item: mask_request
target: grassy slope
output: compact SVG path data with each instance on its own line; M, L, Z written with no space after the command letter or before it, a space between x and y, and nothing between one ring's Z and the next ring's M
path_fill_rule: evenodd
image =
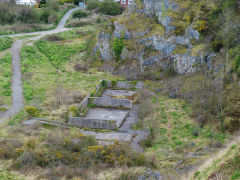
M8 55L1 59L0 60L0 85L1 83L0 90L0 104L6 104L10 105L11 101L11 72L12 74L11 67L11 57L12 56Z
M206 147L210 145L211 139L211 128L207 126L200 128L194 120L190 116L191 107L183 100L175 99L171 99L156 93L151 99L150 103L152 107L153 111L145 118L142 125L141 124L136 125L135 128L140 128L141 126L145 129L149 129L153 128L153 132L155 139L152 147L145 148L145 155L149 156L153 156L157 163L158 168L165 174L170 170L172 175L172 173L176 172L176 177L178 173L183 173L187 172L187 169L198 164L202 160L208 157L212 153L206 152ZM213 143L219 142L223 143L228 135L214 130L213 137ZM152 83L147 82L148 88L152 90ZM199 132L197 136L193 135L195 131ZM192 153L199 154L196 156L191 156Z
M22 68L24 84L24 96L27 104L32 104L42 108L51 107L53 106L56 99L56 89L62 89L70 93L75 91L79 91L83 96L91 92L97 83L102 79L111 79L116 78L108 73L100 72L93 68L88 70L88 72L74 71L74 65L78 63L85 52L79 52L84 50L85 46L85 40L89 37L91 33L87 31L84 33L78 33L83 30L81 28L78 30L73 30L66 32L61 33L57 36L62 37L62 41L51 42L44 39L40 40L36 42L34 47L28 46L23 47L21 51L22 61Z

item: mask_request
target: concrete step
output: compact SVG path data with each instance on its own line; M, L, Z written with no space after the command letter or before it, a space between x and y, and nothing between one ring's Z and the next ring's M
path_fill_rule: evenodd
M68 120L70 125L76 126L80 128L87 128L106 129L115 129L120 127L125 119L126 119L129 113L129 112L124 110L108 109L102 109L98 108L96 109L90 109L88 112L86 117L69 117L69 119Z
M104 97L90 97L89 99L89 103L94 106L99 107L115 108L124 109L131 109L132 107L132 101L127 99L112 98Z
M114 133L98 133L96 134L96 138L97 140L106 141L116 141L114 140L121 142L131 142L133 137L133 134L131 133L118 133L112 132Z
M98 144L103 146L107 145L114 144L114 141L117 141L121 143L131 143L134 136L134 134L132 133L125 133L119 132L121 133L115 132L103 133L99 133L90 131L86 131L80 130L81 133L86 136L90 135L91 136L95 137L98 142Z

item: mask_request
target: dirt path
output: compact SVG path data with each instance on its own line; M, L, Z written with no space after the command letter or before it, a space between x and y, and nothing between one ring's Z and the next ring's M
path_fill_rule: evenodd
M183 179L187 179L190 180L194 179L194 172L198 171L201 172L205 170L209 167L212 166L212 165L215 161L219 159L223 159L223 158L226 154L229 149L235 144L239 144L240 142L240 132L236 137L229 142L225 147L210 158L207 160L201 165L195 169L191 172L190 172L188 176L183 178Z
M1 37L15 37L29 35L37 35L39 36L24 39L14 42L11 48L12 62L12 106L9 110L5 112L0 114L0 118L2 118L2 120L0 120L0 122L2 122L8 118L12 117L22 109L24 105L23 100L24 100L21 76L21 70L20 61L21 59L20 54L20 50L25 39L26 40L31 40L35 41L46 35L57 33L65 31L70 29L64 28L64 27L68 18L69 18L74 11L81 9L82 8L78 7L68 11L63 17L56 28L56 29L45 31L35 32L29 33L25 33L10 35L0 36Z

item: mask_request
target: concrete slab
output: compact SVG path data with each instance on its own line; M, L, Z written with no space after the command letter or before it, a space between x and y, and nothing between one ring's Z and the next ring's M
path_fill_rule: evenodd
M132 140L133 136L133 134L131 133L97 133L96 135L96 139L99 140L103 141L105 140L112 141L116 140L122 142L130 142Z
M106 146L114 144L114 142L112 141L104 141L98 140L98 144L101 146Z
M96 132L90 131L88 131L80 130L80 134L81 133L85 136L94 136L95 137L96 136Z
M107 120L91 119L87 119L84 117L69 117L68 120L69 125L75 126L80 128L84 128L101 129L109 129L113 130L120 127L117 126L117 121L111 120L113 121Z
M29 119L31 120L27 120L23 122L23 125L30 126L40 121L36 119Z
M97 97L90 97L89 100L89 102L93 105L97 107L103 107L112 108L127 109L131 109L132 107L132 101L127 99L113 98Z
M127 111L121 110L117 110L113 109L113 110L106 109L102 109L98 108L99 109L91 109L89 110L85 119L91 119L103 121L116 121L117 128L118 127L120 127L125 119L127 118L129 112Z
M121 90L114 90L108 89L104 91L101 97L108 98L124 98L128 99L133 100L137 93L137 91Z

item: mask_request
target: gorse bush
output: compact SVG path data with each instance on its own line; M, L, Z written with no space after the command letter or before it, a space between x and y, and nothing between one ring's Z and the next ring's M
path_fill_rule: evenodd
M38 111L36 107L34 106L29 106L25 107L25 109L26 113L27 111L28 116L33 117L37 116Z
M117 141L113 144L109 146L99 146L92 136L84 136L77 130L73 128L69 131L63 131L64 136L59 136L59 130L55 130L55 132L47 131L42 131L41 136L25 138L25 140L21 139L9 139L5 140L0 139L0 159L10 159L14 162L11 168L18 169L22 169L47 168L51 167L55 169L61 166L74 166L80 169L89 170L93 167L97 167L98 169L115 167L124 166L140 166L144 165L147 166L151 163L146 159L144 155L135 152L127 145L119 144ZM40 127L34 128L30 127L32 131L36 132L44 129ZM72 171L69 171L62 174L62 176L70 176ZM21 129L21 132L28 134L27 129Z

